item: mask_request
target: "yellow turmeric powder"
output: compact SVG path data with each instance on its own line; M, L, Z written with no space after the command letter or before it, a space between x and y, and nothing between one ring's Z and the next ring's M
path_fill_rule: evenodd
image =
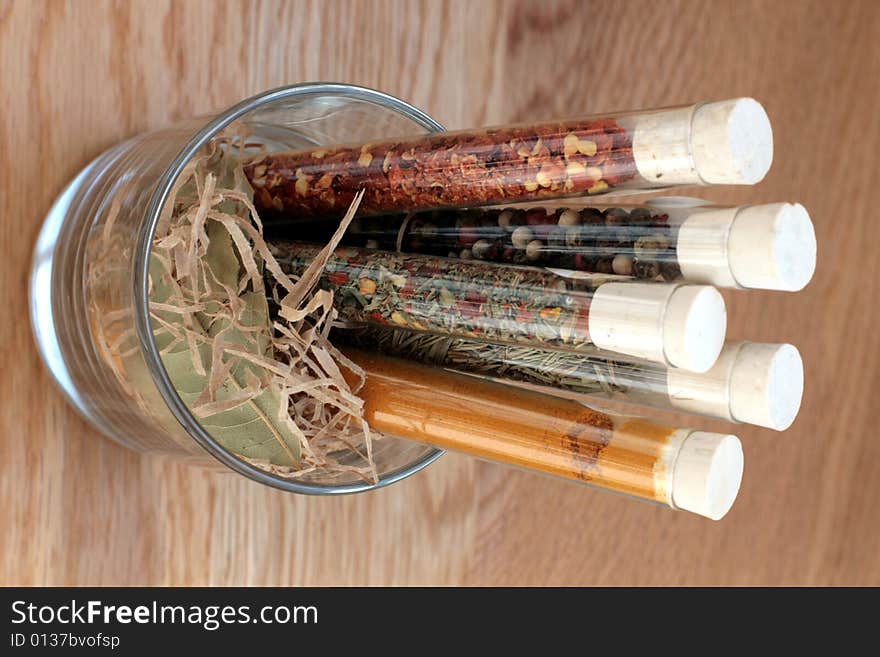
M504 384L355 349L346 349L345 354L366 371L366 382L358 393L365 405L364 419L377 431L500 462L594 485L715 518L723 516L733 503L741 478L742 456L739 441L733 436L681 429L593 410L579 403Z

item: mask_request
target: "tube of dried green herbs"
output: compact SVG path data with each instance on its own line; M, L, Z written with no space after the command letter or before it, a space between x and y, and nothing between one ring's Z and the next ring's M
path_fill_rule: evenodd
M726 344L714 366L707 373L695 373L621 355L612 355L596 349L584 349L577 353L506 344L495 344L400 329L365 327L357 330L334 330L330 337L336 344L346 344L392 356L508 382L540 387L542 391L567 398L584 399L605 399L669 410L682 411L737 422L747 423L782 431L792 424L800 407L803 388L803 366L798 350L790 344L769 344L742 342Z
M409 254L342 246L329 258L320 283L334 293L334 305L342 323L398 327L477 340L573 351L595 346L697 371L709 370L720 352L727 324L723 299L714 287L621 281L612 276L561 276L546 269ZM292 276L299 276L318 251L316 246L304 243L274 240L270 247L284 270Z

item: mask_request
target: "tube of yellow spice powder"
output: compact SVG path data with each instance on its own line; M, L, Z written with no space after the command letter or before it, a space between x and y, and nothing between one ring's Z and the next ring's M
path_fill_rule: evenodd
M573 401L349 348L344 353L366 371L366 379L358 394L365 404L365 419L375 431L430 444L487 460L553 475L684 510L716 520L726 515L736 497L742 476L743 456L740 442L735 436L666 426L642 419L604 413Z

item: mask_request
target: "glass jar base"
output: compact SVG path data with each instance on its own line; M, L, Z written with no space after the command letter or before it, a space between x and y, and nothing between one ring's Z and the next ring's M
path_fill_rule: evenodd
M290 148L300 144L345 143L412 131L437 132L443 128L418 109L382 93L348 85L320 83L296 85L272 90L245 100L205 122L207 117L189 119L160 130L136 136L107 150L81 171L58 196L47 215L36 243L30 275L29 310L34 338L42 359L64 396L83 418L117 443L140 452L176 455L185 458L212 456L217 463L262 484L301 494L329 495L353 493L380 488L419 471L444 453L435 447L387 436L373 450L379 481L365 480L358 473L315 470L294 477L264 469L222 448L191 414L171 386L150 332L145 263L160 208L175 178L194 154L234 121L246 121L257 133L268 132L270 146ZM128 339L124 372L107 360L105 348ZM110 317L112 332L95 336L96 321Z
M64 359L54 315L53 290L53 272L55 265L56 246L73 200L87 180L99 160L100 155L79 172L55 200L44 221L35 246L29 280L29 310L32 333L42 360L56 384L79 414L109 437L113 438L113 434L89 408L77 389Z

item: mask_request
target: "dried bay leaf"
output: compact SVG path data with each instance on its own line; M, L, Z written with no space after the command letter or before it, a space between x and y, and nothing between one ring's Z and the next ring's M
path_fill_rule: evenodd
M231 377L218 392L215 398L220 401L248 386L248 374L260 380L263 386L262 392L234 411L242 411L247 407L254 418L230 427L219 422L238 421L225 413L202 419L202 423L223 446L235 453L255 459L265 459L276 465L294 465L300 461L301 434L282 405L280 390L272 381L265 369L242 357L229 354L228 358L232 359ZM247 292L240 297L244 303L237 319L242 326L266 328L253 334L238 329L226 318L215 321L208 332L215 339L222 339L225 346L240 347L242 351L258 356L270 355L269 331L270 324L267 299L263 293ZM228 428L238 428L230 433Z
M325 263L355 211L361 194L354 200L330 243L317 256L306 276L291 278L281 269L263 235L263 229L240 158L248 131L239 127L213 140L184 168L157 223L151 262L151 324L167 370L183 401L208 432L230 452L280 477L294 477L324 471L376 482L378 478L371 450L372 435L362 416L362 410L339 367L364 377L359 367L345 359L327 340L333 318L331 293L316 288ZM157 419L175 424L171 431L189 446L191 442L169 413L159 413ZM148 404L153 409L164 405L146 371L146 392L156 398ZM272 324L268 324L269 306L275 302L281 307ZM145 369L136 343L129 353ZM352 462L353 455L364 461L364 466ZM337 365L326 364L327 356Z
M219 363L213 363L212 340L221 339L223 346L256 356L270 356L270 323L267 299L264 294L247 292L238 297L238 302L230 306L228 296L237 290L240 268L229 234L220 223L209 219L206 227L209 240L203 264L219 299L207 302L204 312L196 313L194 327L185 329L197 333L196 353L206 372L200 375L193 365L193 353L188 344L182 341L161 353L163 364L176 390L186 405L198 415L199 402L207 397L219 407L226 400L234 404L231 408L198 417L200 424L224 448L242 457L264 460L276 465L293 466L299 464L301 434L286 411L279 388L263 368L241 356L224 352ZM178 293L176 285L157 256L151 262L151 303L164 303ZM232 366L213 395L206 395L213 367ZM168 329L154 319L154 337L160 349L167 347L174 339ZM167 322L181 326L181 317L170 312L155 311ZM255 382L259 381L259 389L255 394L242 396Z
M258 365L242 357L227 353L225 357L232 360L230 377L214 395L219 402L248 387L249 378L259 380L262 387L261 392L239 407L201 419L202 424L224 447L237 454L255 459L264 459L276 465L297 465L300 458L300 433L282 405L280 390L274 383L270 373ZM238 347L242 351L255 356L271 356L270 334L271 328L267 298L264 293L246 292L239 296L241 303L234 319L222 316L211 322L203 318L209 337L223 340L223 346ZM205 257L205 265L211 276L231 290L237 288L240 265L229 234L219 222L209 221L207 230L210 242Z
M199 418L199 422L212 437L226 449L237 455L249 458L264 460L277 465L294 466L299 460L299 441L292 433L277 429L274 422L280 401L280 395L276 389L269 387L252 399L231 409ZM188 407L192 408L208 384L208 376L199 375L192 366L190 353L185 347L161 355L163 363L180 397ZM215 398L219 401L227 400L242 389L235 380L227 380L218 390ZM210 364L210 346L206 344L199 348L207 368Z
M150 300L151 324L155 343L160 352L166 349L174 341L174 336L156 316L168 324L180 324L181 318L179 314L168 311L155 309L154 305L158 303L167 303L176 292L176 285L173 281L171 275L165 268L156 253L151 253L149 261L150 293Z
M209 270L218 282L233 290L237 290L240 267L240 263L234 251L230 235L219 222L209 220L206 230L209 239L209 243L206 252L205 260Z

